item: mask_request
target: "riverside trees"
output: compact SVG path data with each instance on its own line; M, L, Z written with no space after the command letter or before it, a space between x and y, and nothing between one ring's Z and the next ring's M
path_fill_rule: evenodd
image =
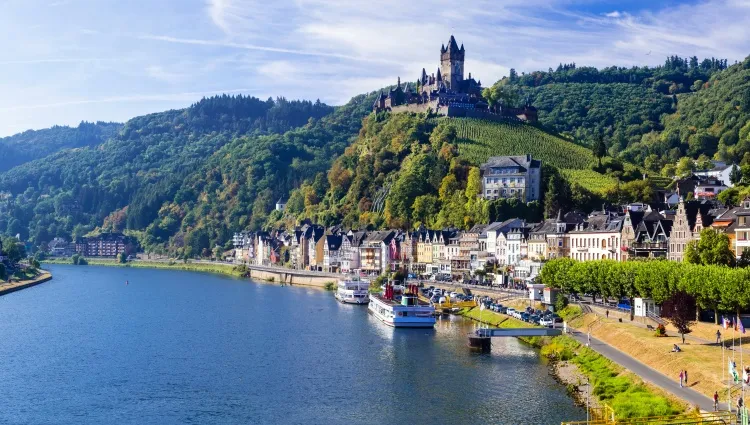
M750 268L732 268L722 265L700 265L670 262L665 260L618 262L610 260L603 260L580 262L565 258L551 260L545 264L540 273L541 282L548 286L572 293L584 293L596 296L624 298L640 297L651 298L658 304L662 304L675 295L678 291L682 291L695 300L696 321L700 309L709 309L714 311L715 323L718 323L718 310L737 312L750 306L750 296L747 282L750 282Z

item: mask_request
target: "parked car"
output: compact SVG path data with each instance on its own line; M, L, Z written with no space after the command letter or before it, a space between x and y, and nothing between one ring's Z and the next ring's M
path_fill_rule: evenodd
M509 307L509 308L506 309L506 314L510 316L513 316L515 312L515 309Z
M520 313L519 318L520 319L524 321L528 322L531 316L530 317L529 313L523 312L525 313Z

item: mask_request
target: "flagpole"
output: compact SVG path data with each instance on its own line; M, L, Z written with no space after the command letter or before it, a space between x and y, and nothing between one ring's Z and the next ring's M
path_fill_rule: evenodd
M743 402L743 408L744 406L745 380L745 367L743 361L742 335L745 331L744 326L740 320L740 316L738 312L737 317L738 324L740 327L740 340L739 344L740 354L740 367L743 372L742 377L742 382L741 391Z

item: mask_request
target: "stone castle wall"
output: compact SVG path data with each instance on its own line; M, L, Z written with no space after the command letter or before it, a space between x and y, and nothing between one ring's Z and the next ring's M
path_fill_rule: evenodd
M431 102L419 104L409 104L396 106L391 108L391 113L403 113L407 112L414 113L426 113L430 110L439 115L450 117L461 117L483 119L499 122L518 121L524 121L516 116L500 115L484 110L470 109L451 106L438 106L438 101L431 101Z

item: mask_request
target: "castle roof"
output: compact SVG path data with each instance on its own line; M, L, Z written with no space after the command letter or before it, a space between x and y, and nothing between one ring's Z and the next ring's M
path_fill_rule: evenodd
M449 40L447 50L444 44L441 48L441 53L450 52L455 52L464 51L463 44L459 50L459 48L457 43L453 35L451 35Z

